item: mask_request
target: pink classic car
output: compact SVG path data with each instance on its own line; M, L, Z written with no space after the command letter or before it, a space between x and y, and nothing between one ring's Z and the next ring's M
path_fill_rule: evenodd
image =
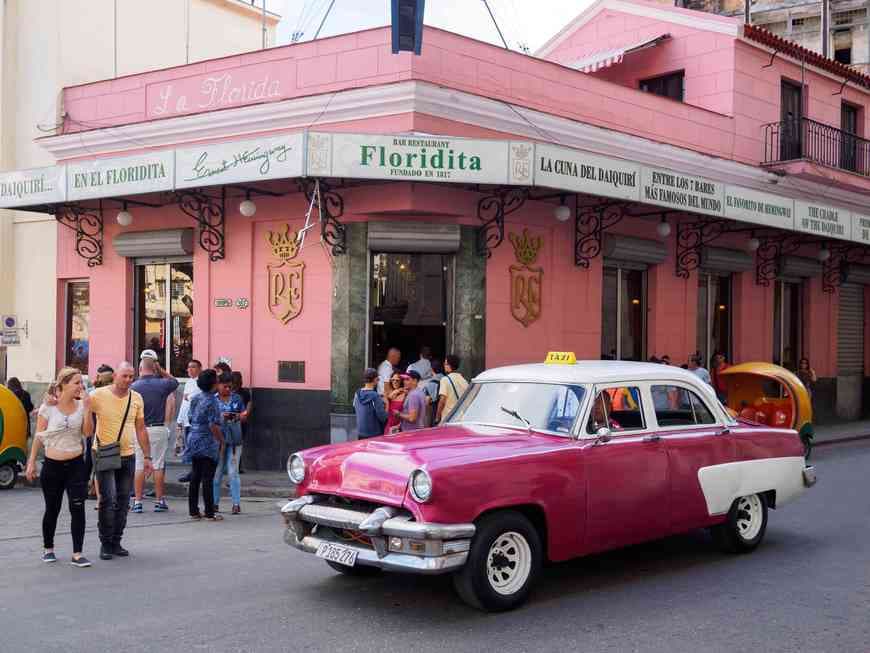
M806 466L797 432L734 420L717 399L711 387L687 370L654 364L607 361L575 362L572 354L549 355L550 364L519 365L489 370L476 377L450 416L438 427L412 433L318 447L293 454L287 464L289 477L298 487L298 497L283 507L287 544L318 556L339 573L362 575L384 570L428 574L452 573L459 596L472 606L493 612L512 608L525 601L543 565L699 528L710 528L718 545L739 554L754 550L764 537L770 508L779 508L815 483L814 469Z

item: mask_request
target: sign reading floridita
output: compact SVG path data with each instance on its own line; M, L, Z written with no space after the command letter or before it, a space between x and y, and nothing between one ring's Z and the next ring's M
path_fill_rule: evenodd
M174 151L164 151L130 157L92 160L94 161L70 163L67 168L68 200L75 200L128 195L133 195L172 190L174 178Z
M304 176L304 133L298 133L257 140L224 142L176 151L175 188L186 188L284 178L294 178Z
M640 166L623 160L606 158L571 149L543 144L535 144L535 181L537 185L628 200L638 200L640 188Z
M308 149L308 175L347 178L387 179L403 181L427 181L498 184L532 184L533 143L466 139L436 136L411 136L310 133Z
M42 168L9 172L0 174L0 206L9 207L35 205L46 203L64 202L66 198L66 166L51 166Z

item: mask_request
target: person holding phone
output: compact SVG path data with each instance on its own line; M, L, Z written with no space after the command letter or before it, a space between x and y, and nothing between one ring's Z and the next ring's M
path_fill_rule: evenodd
M239 394L233 391L233 381L231 373L224 372L218 377L217 390L217 401L221 418L221 430L223 437L223 447L219 457L218 466L213 483L215 512L219 512L219 505L221 490L221 484L225 473L229 476L230 492L233 505L231 514L240 514L240 485L239 466L242 450L242 424L247 418L246 408L243 400Z

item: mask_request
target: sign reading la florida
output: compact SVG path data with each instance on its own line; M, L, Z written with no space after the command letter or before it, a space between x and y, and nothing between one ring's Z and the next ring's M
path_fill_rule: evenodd
M389 169L390 176L450 179L452 171L481 171L481 156L467 154L461 150L453 150L448 140L394 138L392 144L395 148L416 148L416 151L400 151L381 145L360 145L360 165Z

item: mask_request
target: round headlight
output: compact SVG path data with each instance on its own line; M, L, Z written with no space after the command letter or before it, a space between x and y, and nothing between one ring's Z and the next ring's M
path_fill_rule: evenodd
M292 454L288 460L287 467L288 476L293 483L298 484L304 480L305 474L305 464L301 456L297 454Z
M417 501L422 503L428 501L432 493L432 481L430 475L424 470L418 469L411 473L410 488L412 497Z

